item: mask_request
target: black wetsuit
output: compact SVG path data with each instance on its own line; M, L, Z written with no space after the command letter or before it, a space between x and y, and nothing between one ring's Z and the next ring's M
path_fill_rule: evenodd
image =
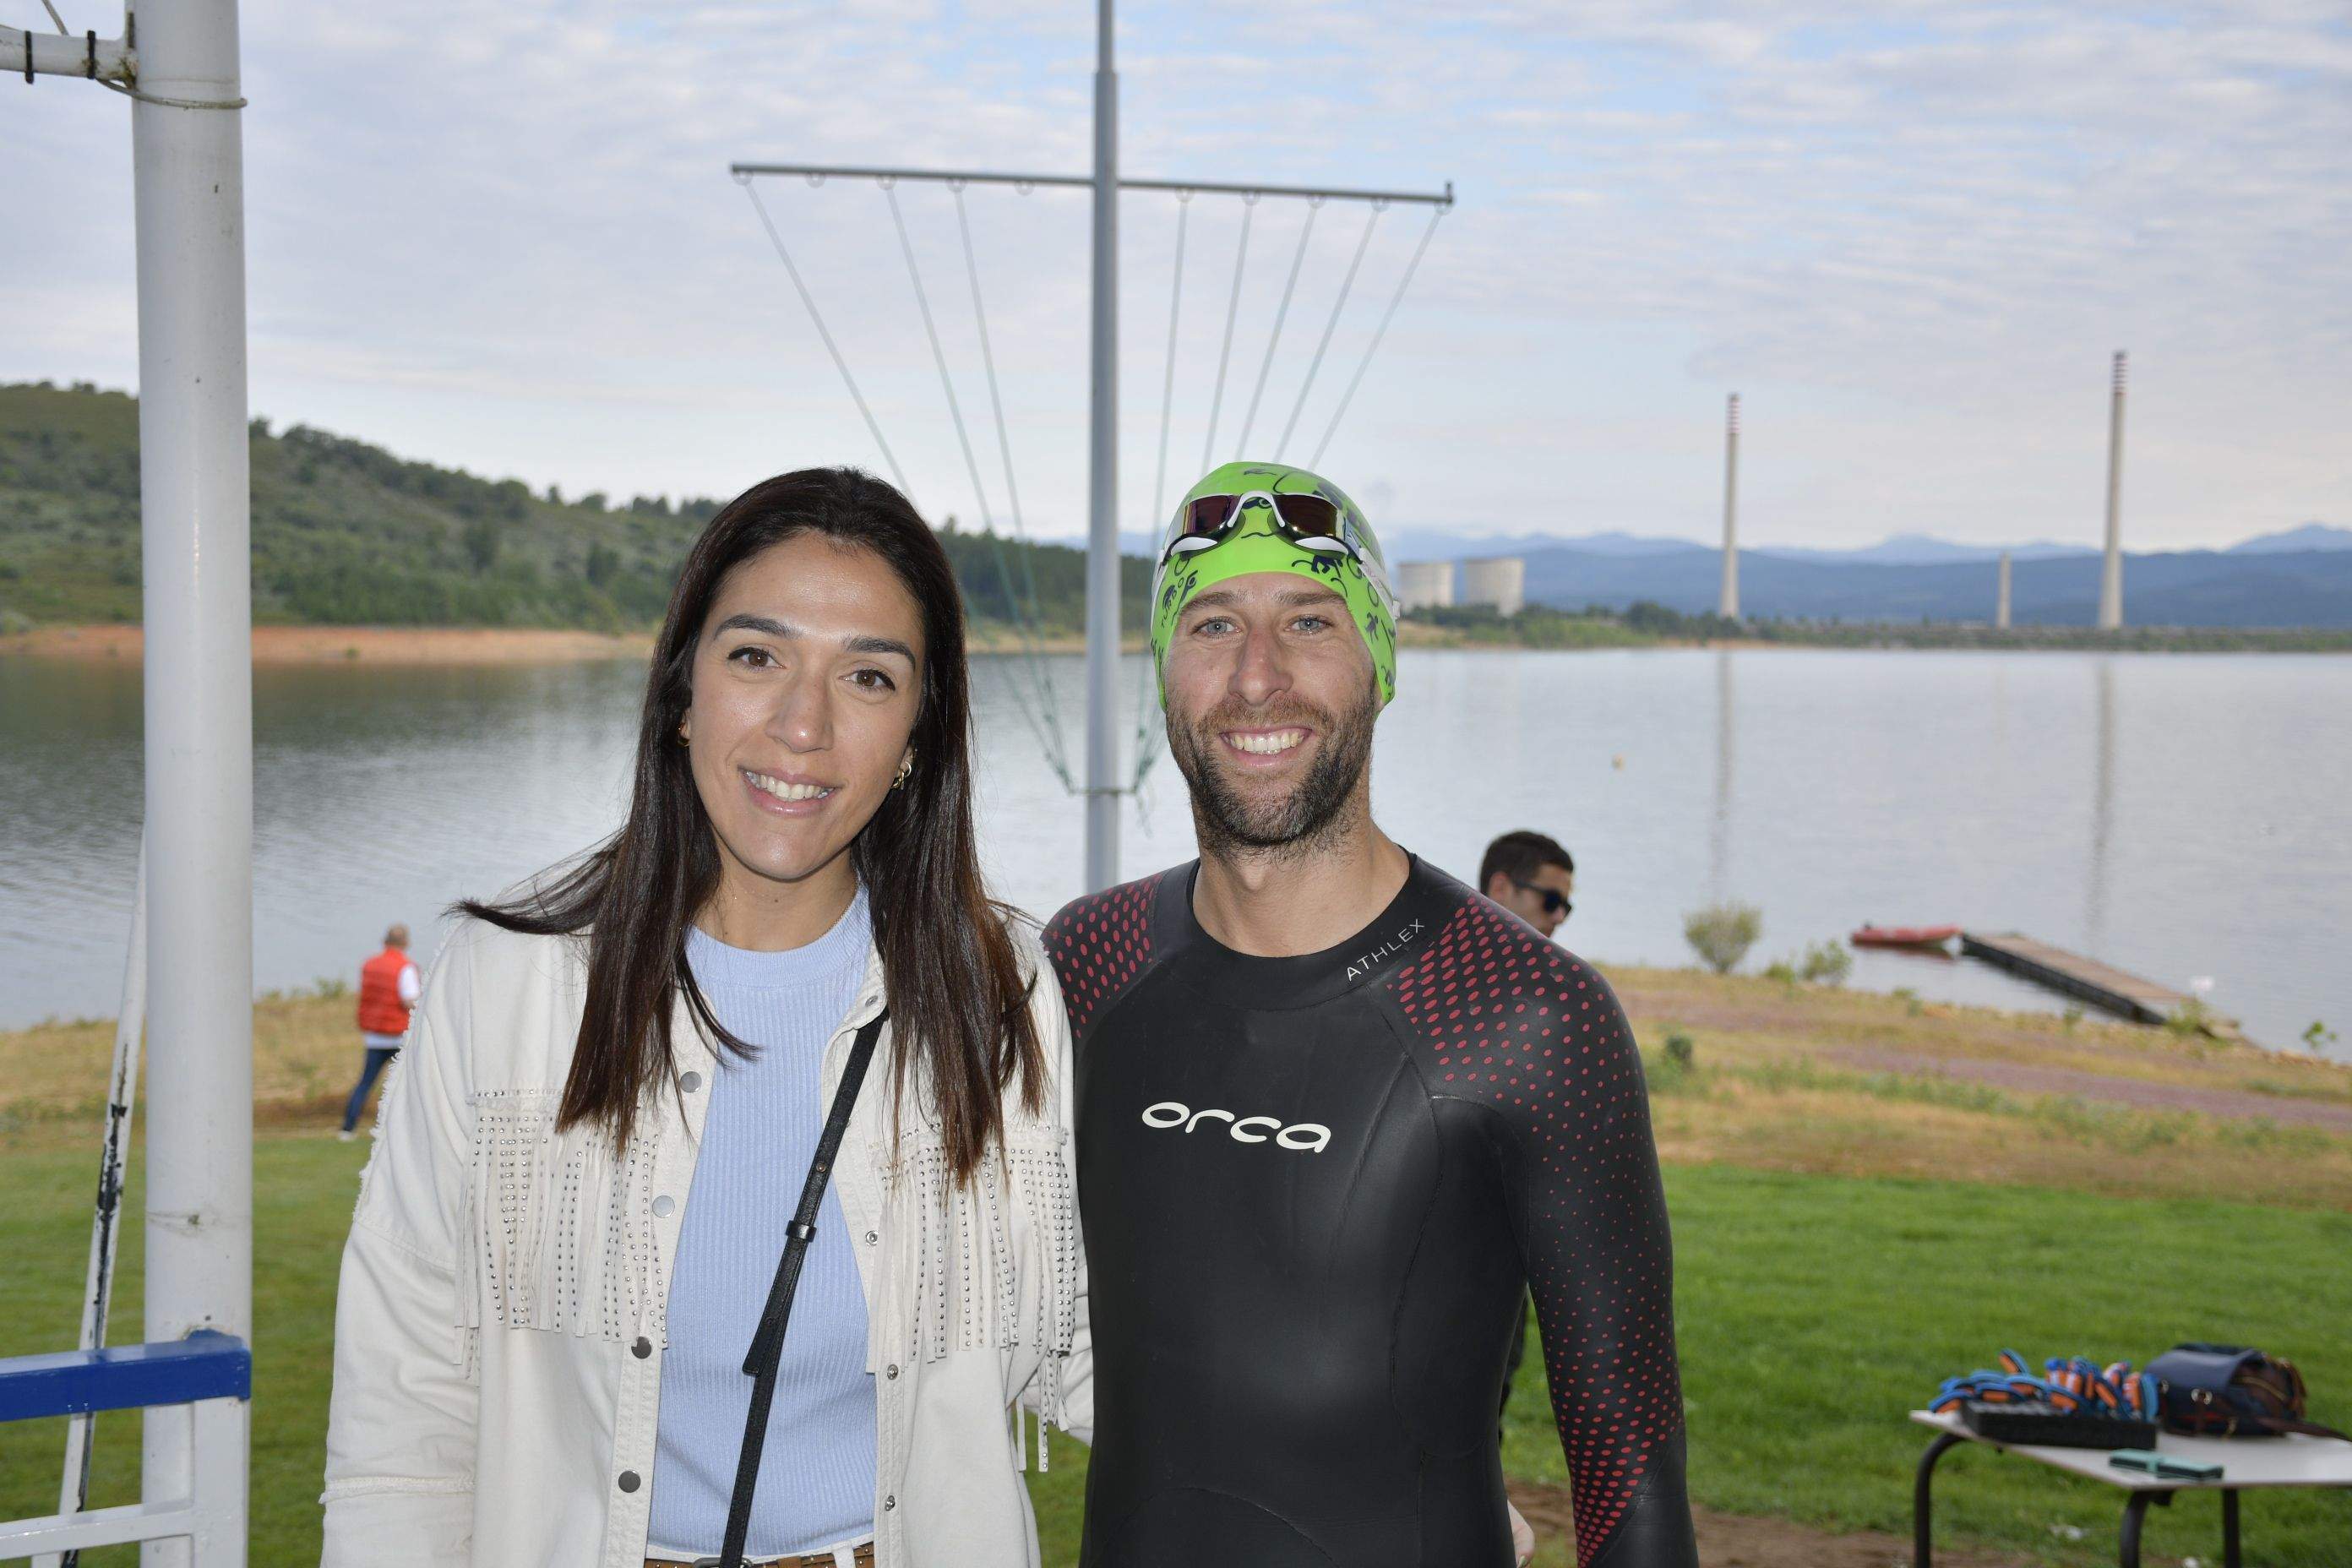
M1192 911L1192 865L1074 902L1045 931L1077 1037L1077 1172L1089 1274L1097 1412L1081 1560L1086 1568L1505 1568L1512 1560L1495 1421L1521 1289L1533 1291L1584 1568L1696 1568L1672 1319L1670 1243L1638 1055L1620 1007L1598 974L1492 903L1418 860L1398 897L1346 944L1303 957L1246 957L1209 938Z

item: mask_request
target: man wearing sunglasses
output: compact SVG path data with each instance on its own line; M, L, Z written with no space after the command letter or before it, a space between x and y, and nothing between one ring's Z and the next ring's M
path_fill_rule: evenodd
M1556 839L1528 829L1501 834L1489 844L1481 861L1477 885L1487 897L1522 919L1540 933L1550 938L1573 910L1574 860Z
M1086 1568L1507 1565L1515 1553L1494 1421L1521 1292L1534 1296L1585 1568L1695 1568L1672 1315L1670 1245L1638 1056L1620 1009L1600 976L1489 901L1389 840L1370 817L1368 772L1374 725L1396 689L1394 605L1372 531L1336 485L1280 464L1234 463L1211 473L1183 499L1162 542L1150 630L1172 754L1190 786L1199 859L1072 903L1046 929L1077 1043L1077 1184L1089 1271L1097 1418L1082 1558ZM1465 805L1475 802L1475 758L1459 769Z

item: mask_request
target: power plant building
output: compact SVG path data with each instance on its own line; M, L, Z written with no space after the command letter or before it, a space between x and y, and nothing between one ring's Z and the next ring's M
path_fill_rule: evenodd
M1517 615L1525 604L1525 562L1522 556L1506 556L1461 562L1462 582L1460 603L1466 605L1490 605L1506 616Z
M1402 607L1407 611L1423 608L1451 606L1454 602L1454 567L1452 562L1414 562L1400 563L1395 589Z

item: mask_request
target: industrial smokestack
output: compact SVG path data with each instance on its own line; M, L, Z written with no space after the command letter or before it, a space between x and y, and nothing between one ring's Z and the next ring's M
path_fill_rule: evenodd
M2119 629L2123 624L2122 588L2122 559L2120 546L2120 497L2127 355L2120 350L2114 354L2105 552L2097 625L2103 630Z
M2006 630L2011 626L2012 590L2012 566L2011 552L2003 551L1999 557L1995 624L1996 629Z
M1722 573L1718 613L1724 618L1737 620L1740 616L1736 527L1739 419L1739 395L1735 393L1728 397L1727 426Z

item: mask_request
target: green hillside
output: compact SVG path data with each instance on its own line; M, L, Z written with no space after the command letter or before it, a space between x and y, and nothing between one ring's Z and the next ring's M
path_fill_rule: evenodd
M600 493L573 498L396 457L367 443L297 425L277 433L257 418L251 432L254 616L257 622L628 628L657 623L683 554L720 501L639 496L619 505ZM41 384L0 384L0 630L43 623L133 622L141 614L137 401L125 394ZM1037 625L1049 636L1083 631L1084 552L1061 545L1033 546L958 531L950 518L940 532L975 621L1013 624L1014 600L1035 603ZM1149 586L1146 563L1124 561L1125 624L1139 626Z

